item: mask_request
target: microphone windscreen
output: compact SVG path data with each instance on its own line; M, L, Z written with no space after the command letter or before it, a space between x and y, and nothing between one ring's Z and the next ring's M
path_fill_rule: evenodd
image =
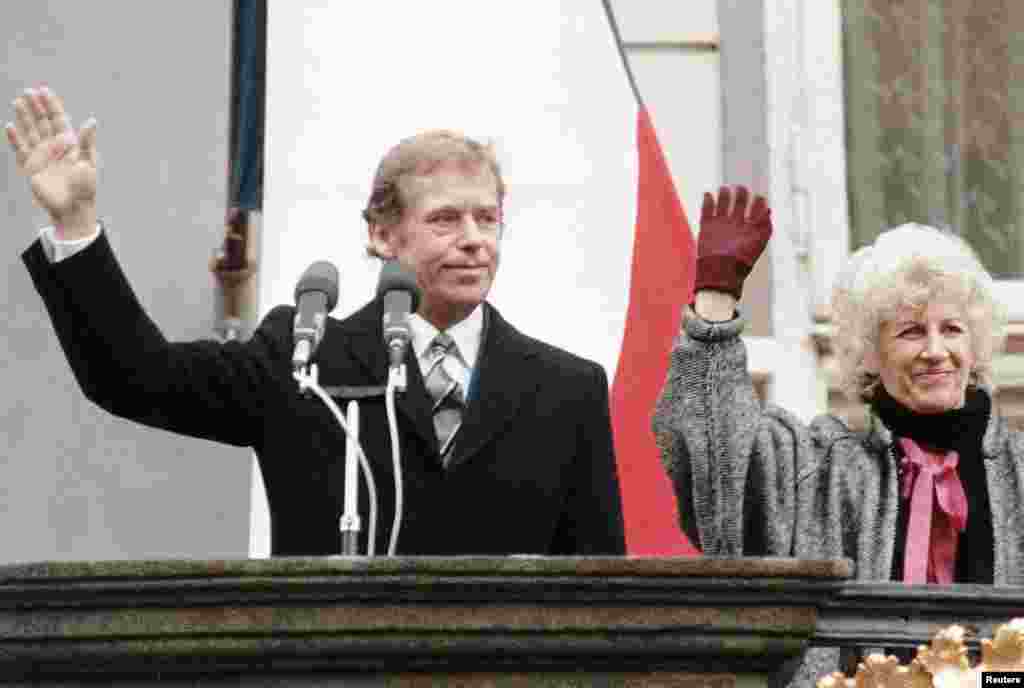
M329 261L316 261L309 266L300 278L295 290L295 300L297 304L301 295L311 292L323 292L327 297L327 312L331 311L336 306L338 299L340 278L338 269Z
M381 296L392 291L402 291L408 293L412 299L411 312L415 312L418 307L420 299L420 290L414 275L409 271L397 260L385 261L382 267L378 284L377 295Z

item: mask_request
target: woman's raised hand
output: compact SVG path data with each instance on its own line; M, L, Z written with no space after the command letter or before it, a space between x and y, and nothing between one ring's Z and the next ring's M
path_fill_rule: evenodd
M741 294L743 283L766 246L772 232L771 211L763 196L756 196L751 205L749 192L744 186L737 186L734 193L724 185L719 190L717 199L709 193L704 194L698 237L695 286L695 309L701 317L711 320L727 320L732 317L735 305Z

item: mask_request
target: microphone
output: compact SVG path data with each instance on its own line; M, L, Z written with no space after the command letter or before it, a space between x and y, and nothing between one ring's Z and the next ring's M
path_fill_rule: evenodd
M294 353L292 358L293 370L298 371L307 366L323 337L326 316L337 304L340 278L337 268L329 261L317 261L310 265L300 278L295 290L296 313L293 328Z
M396 260L388 260L382 267L376 294L382 298L383 306L382 326L384 343L389 353L390 368L397 368L403 364L406 351L412 337L408 316L415 311L420 302L420 291L414 276Z

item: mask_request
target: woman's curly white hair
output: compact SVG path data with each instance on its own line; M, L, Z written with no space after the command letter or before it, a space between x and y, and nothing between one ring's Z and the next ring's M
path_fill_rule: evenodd
M834 287L832 300L833 320L835 328L834 344L842 388L852 399L870 401L880 380L878 370L868 370L866 353L878 351L880 326L902 306L919 307L940 300L960 305L968 328L975 360L974 368L970 372L970 384L993 389L992 361L1005 340L1007 325L1006 309L995 299L992 279L970 247L956 235L923 225L908 223L882 233L873 244L859 249L851 256Z

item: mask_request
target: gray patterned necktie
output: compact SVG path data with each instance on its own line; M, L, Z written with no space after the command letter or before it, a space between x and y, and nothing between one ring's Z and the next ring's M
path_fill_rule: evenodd
M446 467L451 457L455 436L461 424L465 400L464 392L461 385L449 375L442 364L445 358L456 352L455 341L446 333L439 333L431 343L428 352L428 368L424 376L425 387L433 400L432 414L440 455Z

